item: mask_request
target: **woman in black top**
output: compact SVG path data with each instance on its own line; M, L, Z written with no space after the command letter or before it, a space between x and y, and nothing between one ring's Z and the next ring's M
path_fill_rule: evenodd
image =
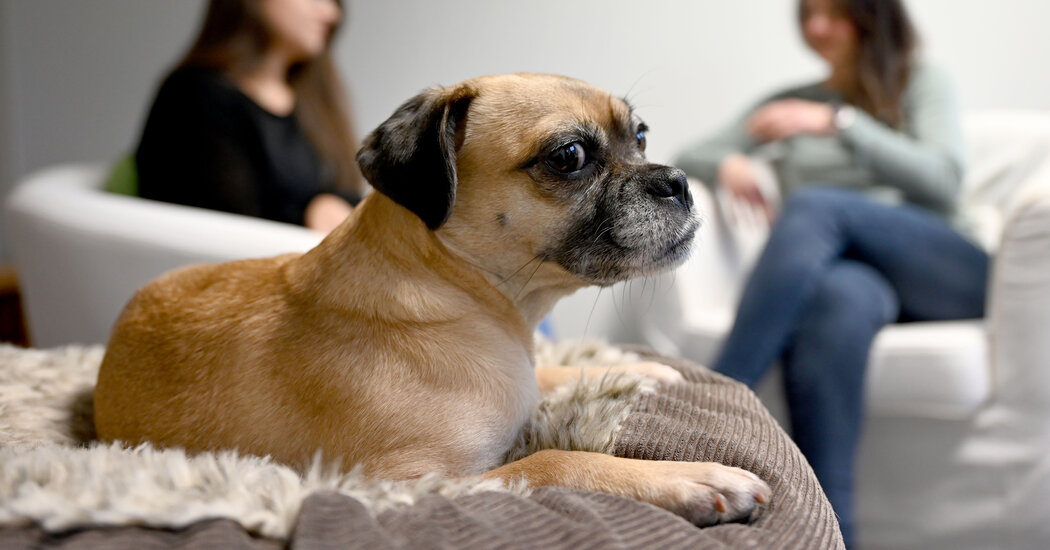
M136 155L141 197L237 213L306 226L327 233L342 221L359 199L363 186L353 158L356 145L344 104L344 94L330 57L329 46L343 14L339 0L211 0L200 35L186 57L164 81L152 106Z

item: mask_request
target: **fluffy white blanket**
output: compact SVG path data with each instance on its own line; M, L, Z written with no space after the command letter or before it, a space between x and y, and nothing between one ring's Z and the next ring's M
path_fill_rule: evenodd
M265 458L225 452L189 456L177 449L159 449L146 445L133 448L92 442L91 393L104 351L102 347L72 347L35 351L0 344L0 524L34 522L51 531L98 525L142 525L178 528L208 518L229 518L260 535L281 539L288 537L305 497L318 490L332 490L351 496L376 513L390 507L411 504L421 495L438 493L449 497L494 489L524 494L523 486L506 487L494 480L445 480L437 473L407 483L365 478L357 469L345 474L318 463L305 475ZM638 393L651 390L651 385L636 378L616 377L597 383L565 388L545 396L515 453L520 454L542 448L571 446L576 449L610 452L619 426ZM614 364L638 360L636 356L598 342L539 343L537 356L542 364Z

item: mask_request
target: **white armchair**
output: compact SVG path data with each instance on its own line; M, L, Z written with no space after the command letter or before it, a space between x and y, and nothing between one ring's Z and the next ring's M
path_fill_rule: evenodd
M1050 424L1050 113L1017 112L970 115L963 121L970 154L963 205L978 222L978 237L994 254L986 319L890 325L878 334L872 350L867 383L866 417L858 476L856 520L859 548L969 549L1050 548ZM693 186L700 209L709 215L692 260L664 282L671 290L654 293L656 303L637 312L641 337L659 351L710 364L731 324L740 287L764 239L762 235L730 235L717 218L710 194L698 183ZM759 394L778 418L787 419L776 371L759 385Z
M165 271L187 264L277 255L284 252L308 250L321 241L322 235L304 228L255 218L164 203L109 193L101 190L108 171L105 165L82 164L53 167L29 176L12 191L4 205L4 228L19 276L30 339L36 348L68 344L94 344L107 342L111 326L136 289Z

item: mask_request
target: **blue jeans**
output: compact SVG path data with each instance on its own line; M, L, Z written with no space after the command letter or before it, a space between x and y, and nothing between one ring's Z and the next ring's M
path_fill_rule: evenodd
M917 207L878 204L855 192L818 186L797 192L787 201L741 297L737 318L713 368L753 387L777 360L782 364L793 438L812 466L836 512L848 547L852 542L854 464L863 411L863 382L871 341L883 325L900 321L978 318L983 316L989 263L988 255L964 238L939 217Z

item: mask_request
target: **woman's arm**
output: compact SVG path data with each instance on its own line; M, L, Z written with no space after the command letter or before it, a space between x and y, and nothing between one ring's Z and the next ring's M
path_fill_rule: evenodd
M918 68L914 72L904 99L905 122L906 130L902 132L893 130L862 111L857 110L855 120L840 132L842 141L854 150L857 160L869 169L885 184L897 187L904 193L906 200L942 212L951 212L962 181L965 151L956 98L952 87L946 75L927 68Z
M755 145L755 140L748 134L747 121L750 115L750 110L715 134L700 140L687 148L676 157L673 164L683 170L690 176L713 188L718 182L719 171L723 163L728 157L746 153Z
M304 225L309 228L322 233L328 234L352 213L353 205L342 197L331 193L321 193L312 198L306 207L304 215Z

